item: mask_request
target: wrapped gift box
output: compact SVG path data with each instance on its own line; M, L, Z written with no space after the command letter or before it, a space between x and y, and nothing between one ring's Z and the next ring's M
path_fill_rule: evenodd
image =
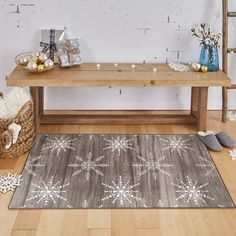
M79 45L78 39L69 39L59 42L58 47L58 53L61 63L61 67L67 67L79 65L83 62L82 61L80 54Z
M46 29L42 29L41 32L41 39L40 46L43 47L43 52L49 52L50 59L51 58L54 62L54 53L56 53L58 49L58 43L59 41L63 41L66 37L66 32L65 28L64 30Z

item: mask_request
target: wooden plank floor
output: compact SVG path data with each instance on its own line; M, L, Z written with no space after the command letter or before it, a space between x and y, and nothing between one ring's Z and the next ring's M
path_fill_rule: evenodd
M0 235L3 236L62 236L136 236L219 236L236 236L236 209L173 209L137 210L133 209L127 210L102 210L104 209L93 210L8 210L8 205L12 195L13 194L9 193L5 195L0 194ZM48 126L45 125L40 128L40 132L69 132L73 133L77 132L88 133L137 133L141 134L146 133L171 134L187 134L196 132L194 126L176 125L133 125L105 126L54 125ZM236 162L229 159L227 154L228 150L224 149L221 153L212 153L213 158L230 193L235 203L236 201ZM208 121L208 129L219 131L224 130L229 134L236 138L236 122L229 122L223 125L220 121L221 117L219 112L209 112ZM12 160L0 160L0 175L9 171L21 173L20 172L28 155L24 155L19 158Z

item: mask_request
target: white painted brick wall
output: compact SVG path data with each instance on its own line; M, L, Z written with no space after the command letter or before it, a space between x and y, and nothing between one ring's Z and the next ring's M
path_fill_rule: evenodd
M83 59L86 62L134 62L139 63L143 61L150 62L164 62L168 61L185 62L198 60L200 49L197 40L191 37L190 29L203 21L213 25L216 31L221 31L221 0L164 0L87 0L65 0L51 1L43 0L39 1L33 0L0 0L0 90L6 92L7 90L4 79L14 67L13 59L16 54L26 51L39 49L40 28L63 28L67 26L70 37L79 37ZM187 97L191 96L188 88L122 88L120 94L120 88L49 88L46 93L46 107L58 109L62 108L73 109L180 109L186 109L190 106ZM209 104L209 109L221 109L221 89L210 89ZM236 46L236 38L235 19L230 23L231 35L231 46ZM236 55L230 55L231 76L233 81L236 74ZM230 91L230 108L236 108L236 91ZM231 9L236 11L236 2Z

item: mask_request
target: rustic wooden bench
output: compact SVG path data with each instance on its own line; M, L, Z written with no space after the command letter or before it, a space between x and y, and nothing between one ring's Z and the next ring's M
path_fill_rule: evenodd
M208 87L225 87L230 86L230 80L223 71L205 73L197 72L177 72L172 70L165 64L136 64L135 67L130 64L122 64L116 65L109 63L100 64L90 63L85 63L80 66L67 69L61 69L57 68L45 73L37 74L28 73L17 66L7 79L7 86L29 86L35 106L35 124L37 128L41 124L58 124L62 123L73 124L71 123L80 124L148 124L152 123L165 124L175 123L180 124L192 124L196 123L198 130L206 130L208 91ZM189 114L160 114L154 111L138 111L134 110L128 111L113 111L109 110L103 111L51 111L53 112L44 111L44 87L51 87L49 86L58 87L191 87L192 94L191 97L191 106Z

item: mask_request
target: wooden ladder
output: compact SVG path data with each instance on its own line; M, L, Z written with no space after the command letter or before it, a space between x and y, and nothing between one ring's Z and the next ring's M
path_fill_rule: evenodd
M223 20L223 25L222 23L223 30L222 28L223 34L223 48L222 46L223 53L222 51L223 59L223 68L222 68L225 73L228 74L228 54L231 53L236 53L236 48L230 48L228 47L229 41L229 17L236 17L236 12L229 12L229 4L228 0L222 0ZM236 84L233 84L229 87L223 87L222 92L222 122L226 123L225 122L227 121L228 103L228 90L231 89L236 89Z

